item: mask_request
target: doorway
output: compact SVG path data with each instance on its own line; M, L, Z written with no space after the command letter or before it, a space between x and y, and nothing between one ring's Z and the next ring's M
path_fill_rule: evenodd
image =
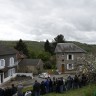
M1 72L0 77L0 83L3 83L3 74Z
M64 73L64 64L62 64L62 73Z

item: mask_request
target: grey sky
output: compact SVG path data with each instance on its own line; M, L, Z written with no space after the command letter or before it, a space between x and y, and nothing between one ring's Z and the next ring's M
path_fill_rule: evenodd
M88 43L92 43L96 44L96 4L96 0L0 0L0 40L19 40L20 38L24 40L33 40L40 41L47 40L45 39L51 40L55 37L60 34L63 34L66 40L78 41L81 42Z

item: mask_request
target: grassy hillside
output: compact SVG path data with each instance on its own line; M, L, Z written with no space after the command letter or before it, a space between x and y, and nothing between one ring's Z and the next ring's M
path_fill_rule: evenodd
M37 53L43 51L44 51L44 42L32 41L22 41L25 42L28 47L29 50L35 53ZM77 42L69 41L67 42L73 43L77 45L82 48L88 52L90 52L95 53L96 49L96 45L94 44L95 45L91 45L83 43ZM0 41L0 44L4 44L8 46L9 46L13 47L17 44L15 43L19 41Z
M30 41L24 41L22 42L26 42L25 43L28 47L29 50L33 52L37 53L44 50L44 46L43 48L44 44L44 42ZM0 44L3 44L9 46L14 47L18 41L0 41Z
M84 43L77 42L73 41L75 42L71 41L68 41L71 43L73 43L77 45L89 53L91 53L95 54L96 49L96 45L94 44L95 45L91 44L93 45Z

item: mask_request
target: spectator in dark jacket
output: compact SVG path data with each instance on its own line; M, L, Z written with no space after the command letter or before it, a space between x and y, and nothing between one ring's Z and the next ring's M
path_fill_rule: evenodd
M46 89L46 93L49 93L49 80L48 78L45 82Z
M70 90L72 87L73 79L70 75L67 77L66 86L67 90Z
M35 85L34 83L33 88L34 96L40 96L40 83L36 81L38 80L35 80Z
M63 78L60 78L60 93L64 92L63 91L63 87L64 89L63 85L64 86Z
M42 95L46 94L46 88L43 80L41 83L41 85L40 90L41 88L40 94Z
M49 92L52 92L53 90L53 84L51 78L49 80Z
M83 73L82 76L82 85L85 86L87 81L87 79L85 75Z
M13 95L17 92L17 88L13 85L15 84L12 84L11 93Z
M4 91L1 87L0 90L0 96L4 96Z
M6 88L4 94L5 92L4 96L11 96L11 88L8 87Z
M53 79L52 84L53 88L53 92L56 92L56 78L54 76Z
M76 74L73 80L73 88L78 88L79 86L79 80L77 75Z

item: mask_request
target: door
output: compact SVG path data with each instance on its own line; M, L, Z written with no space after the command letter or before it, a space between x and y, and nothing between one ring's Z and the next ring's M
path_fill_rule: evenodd
M3 83L3 74L0 74L0 84Z
M64 64L62 64L62 73L64 73Z
M1 83L1 73L0 75L0 85Z
M1 74L1 83L3 83L3 74Z

